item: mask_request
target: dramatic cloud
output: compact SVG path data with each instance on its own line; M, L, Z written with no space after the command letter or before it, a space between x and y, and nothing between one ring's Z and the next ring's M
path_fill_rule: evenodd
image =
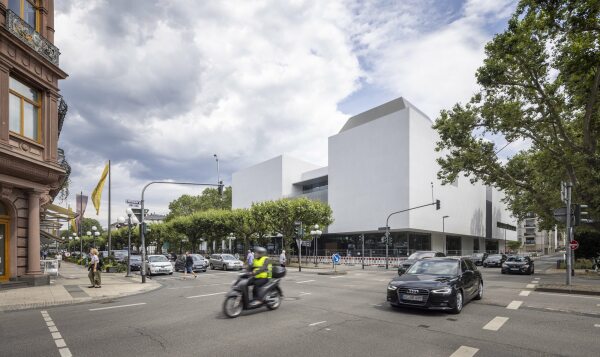
M475 88L474 73L483 58L483 46L505 23L515 4L503 1L405 1L401 2L315 1L284 1L102 0L57 1L56 42L61 51L61 65L71 76L61 84L62 93L71 107L60 141L73 167L72 191L92 191L105 161L113 161L113 217L123 213L125 198L136 198L145 182L156 179L216 182L215 152L221 159L222 176L228 183L231 172L284 152L323 165L327 164L327 137L337 132L348 116L398 96L404 96L434 118L440 109L466 99ZM149 209L165 213L168 201L191 189L172 187L153 190L148 199ZM106 194L100 218L106 220Z

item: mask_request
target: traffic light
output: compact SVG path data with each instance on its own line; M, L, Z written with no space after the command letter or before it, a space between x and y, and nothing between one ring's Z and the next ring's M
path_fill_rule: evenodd
M575 204L574 217L574 225L576 226L582 224L591 223L591 220L587 217L589 217L589 213L587 210L588 206L586 205L577 204L576 206Z
M222 196L223 194L224 188L223 181L219 181L218 188L218 192L219 196Z
M436 210L440 210L441 207L441 203L439 199L435 201L436 209Z

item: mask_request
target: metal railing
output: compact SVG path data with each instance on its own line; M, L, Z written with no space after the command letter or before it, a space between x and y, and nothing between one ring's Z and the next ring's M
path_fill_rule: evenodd
M58 48L51 43L18 15L12 11L7 9L6 12L6 29L15 36L47 60L58 67L59 64L59 58L60 52Z

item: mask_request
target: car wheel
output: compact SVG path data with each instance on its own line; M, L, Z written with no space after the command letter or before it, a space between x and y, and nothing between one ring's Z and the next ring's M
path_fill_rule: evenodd
M483 283L481 280L479 283L479 286L477 294L474 298L476 300L480 300L482 299L484 290Z
M454 314L458 314L462 311L463 305L463 295L462 291L458 290L456 293L455 299L454 306L451 311Z

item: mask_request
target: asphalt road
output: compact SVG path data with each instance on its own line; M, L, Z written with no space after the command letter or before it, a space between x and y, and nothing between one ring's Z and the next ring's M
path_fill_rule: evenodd
M279 309L274 311L261 309L246 313L236 319L228 319L220 313L223 299L236 273L216 271L201 273L197 279L181 280L181 274L155 278L163 283L163 288L149 293L102 303L92 303L4 313L0 314L0 356L92 356L383 356L595 356L600 350L600 297L536 293L529 286L563 277L543 274L543 270L554 263L551 259L537 262L535 276L501 275L499 269L483 269L485 286L484 299L467 304L460 315L426 311L390 308L385 301L386 285L395 273L381 270L355 270L344 276L320 276L313 273L290 271L281 286L286 297Z

